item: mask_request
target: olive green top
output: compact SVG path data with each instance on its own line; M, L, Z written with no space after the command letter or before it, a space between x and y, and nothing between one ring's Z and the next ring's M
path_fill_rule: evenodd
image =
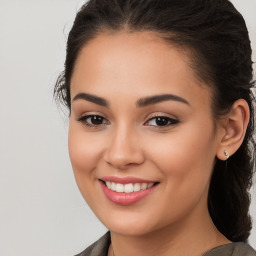
M234 242L232 243L231 243L214 248L207 252L202 255L203 256L256 256L256 251L249 245L245 243L241 242ZM90 246L84 251L79 254L75 255L78 256L107 256L110 243L111 243L110 232L108 232L97 241Z

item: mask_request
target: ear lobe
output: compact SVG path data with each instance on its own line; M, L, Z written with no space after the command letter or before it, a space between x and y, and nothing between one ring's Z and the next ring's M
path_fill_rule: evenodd
M246 101L242 99L238 99L232 106L229 112L225 115L222 128L223 127L225 132L224 135L222 133L217 151L217 157L221 160L225 160L228 158L227 155L230 156L236 152L241 145L243 141L245 135L249 120L250 114L249 107Z

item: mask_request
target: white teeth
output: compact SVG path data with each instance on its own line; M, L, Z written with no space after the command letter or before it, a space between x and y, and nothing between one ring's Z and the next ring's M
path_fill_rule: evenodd
M116 183L108 181L105 181L106 185L110 190L115 191L121 193L129 193L136 192L142 190L148 189L152 187L153 187L154 183L139 183L131 184L133 183L124 184Z
M147 186L147 188L149 188L153 187L154 183L149 183Z
M136 183L135 185L134 183L133 190L134 192L139 191L140 191L141 187L142 186L138 183Z
M142 191L143 190L147 188L147 183L142 183L141 186Z
M106 185L110 190L111 186L111 182L110 181L106 181Z
M116 191L116 183L112 182L111 185L110 189L114 191Z
M122 184L117 183L115 187L117 189L114 191L119 192L124 192L124 185Z
M129 183L131 184L125 184L124 188L124 192L126 193L130 193L133 192L133 184Z

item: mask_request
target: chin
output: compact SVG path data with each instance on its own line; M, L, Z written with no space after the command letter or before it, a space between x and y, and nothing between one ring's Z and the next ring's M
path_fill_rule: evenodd
M149 220L150 219L143 217L143 221L139 215L136 219L136 217L132 217L128 219L120 218L120 215L119 218L111 218L103 219L102 222L111 232L126 236L140 236L145 235L154 231L159 228L158 225L153 225L153 222Z
M111 232L116 233L120 235L127 236L143 236L153 231L148 227L142 227L144 226L137 227L135 226L131 227L131 225L124 225L120 226L116 225L112 225L114 226L110 226L109 229Z

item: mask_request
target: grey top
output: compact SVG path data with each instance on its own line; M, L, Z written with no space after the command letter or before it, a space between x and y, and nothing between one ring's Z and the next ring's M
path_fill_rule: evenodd
M232 243L231 243L214 248L207 252L202 255L203 256L256 256L256 251L249 245L245 243L241 242L234 242ZM81 253L74 256L107 256L110 243L111 243L110 232L107 232L107 233Z

